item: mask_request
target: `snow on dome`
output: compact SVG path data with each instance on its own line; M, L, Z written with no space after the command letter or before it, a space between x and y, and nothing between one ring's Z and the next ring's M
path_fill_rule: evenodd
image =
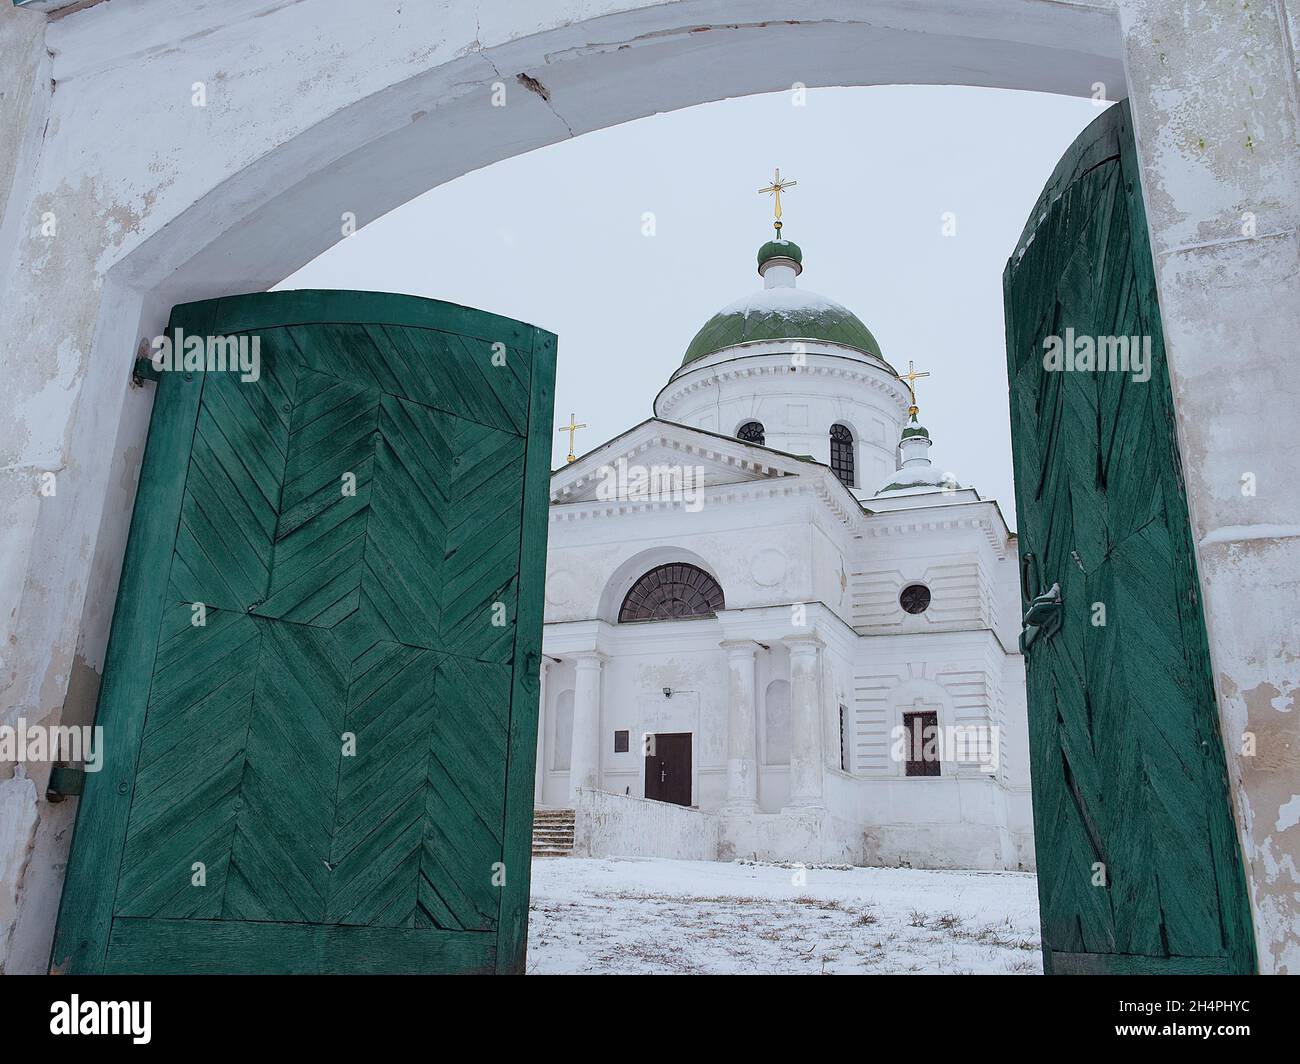
M792 287L758 289L722 308L717 315L781 314L794 319L801 315L815 315L833 312L851 316L851 312L840 304L817 293Z
M883 359L877 342L865 325L846 307L820 294L791 286L778 286L758 289L725 306L706 322L689 345L682 364L686 365L713 352L748 342L772 340L816 340L845 346Z

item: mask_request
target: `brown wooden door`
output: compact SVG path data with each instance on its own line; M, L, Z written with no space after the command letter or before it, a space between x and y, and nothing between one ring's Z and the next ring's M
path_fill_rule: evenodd
M692 737L690 733L660 733L653 736L647 751L645 767L645 798L686 806L692 805Z
M903 714L907 746L904 772L908 776L937 776L942 773L937 747L938 711L918 711Z

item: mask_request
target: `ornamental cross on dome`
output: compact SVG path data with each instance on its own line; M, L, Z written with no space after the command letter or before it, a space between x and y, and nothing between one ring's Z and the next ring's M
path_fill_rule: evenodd
M930 376L929 371L919 372L915 371L913 361L909 359L909 368L908 373L900 375L896 379L906 383L908 389L911 402L909 409L909 416L916 417L919 411L917 404L914 387L916 380Z
M567 456L567 462L572 463L576 461L576 456L574 452L574 437L577 430L589 427L584 423L576 423L574 413L570 414L570 423L557 430L557 434L561 434L567 431L569 434L569 452Z
M774 198L774 213L775 217L774 226L779 239L782 227L782 217L781 192L786 189L797 185L797 181L791 180L782 181L779 168L775 168L773 182L768 186L758 190L759 194L771 194Z

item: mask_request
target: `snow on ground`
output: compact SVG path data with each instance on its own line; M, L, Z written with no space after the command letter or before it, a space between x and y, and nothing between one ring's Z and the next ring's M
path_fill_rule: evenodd
M542 858L532 861L532 893L527 972L534 974L762 973L779 974L922 973L1041 974L1036 880L1030 873L810 867L800 872L790 866L636 858L612 859Z

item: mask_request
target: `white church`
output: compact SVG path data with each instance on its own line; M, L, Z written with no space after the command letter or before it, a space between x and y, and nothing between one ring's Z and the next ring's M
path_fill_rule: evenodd
M932 439L917 417L914 370L901 378L858 317L838 303L797 286L803 252L781 236L778 177L777 232L757 253L762 287L722 309L702 326L653 404L653 417L566 464L552 476L535 805L545 853L548 832L583 854L996 869L1034 868L1017 546L999 508L929 458Z

